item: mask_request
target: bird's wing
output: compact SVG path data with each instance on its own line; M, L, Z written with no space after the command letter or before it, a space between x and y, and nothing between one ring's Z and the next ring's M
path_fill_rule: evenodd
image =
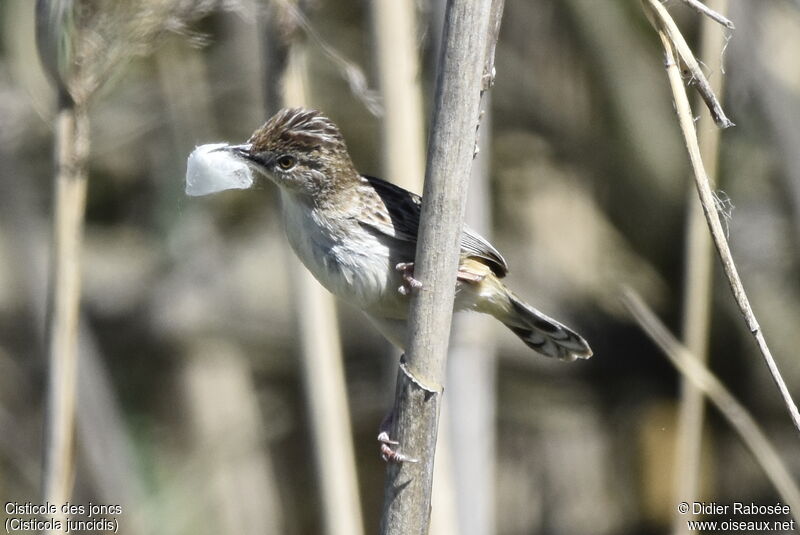
M360 198L364 201L362 216L359 221L363 225L390 237L416 245L421 209L421 197L398 186L375 177L364 176ZM496 276L503 277L508 273L507 263L500 253L485 239L465 225L461 237L461 252L463 256L480 260L490 266Z

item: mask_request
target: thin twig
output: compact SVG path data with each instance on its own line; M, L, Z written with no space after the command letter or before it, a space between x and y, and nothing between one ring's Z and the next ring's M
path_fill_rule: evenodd
M622 297L623 303L640 326L661 349L675 367L700 390L704 392L741 438L774 486L783 501L790 506L794 517L800 520L800 490L775 448L746 409L709 370L674 337L635 291L625 287ZM680 499L692 501L689 496Z
M667 72L683 137L688 151L699 196L709 228L734 297L744 318L748 328L754 337L768 368L789 412L795 428L800 432L800 413L772 356L746 294L731 254L719 216L700 153L694 121L687 94L678 68L676 54L670 35L658 24L657 29L665 51ZM655 10L664 8L657 0L642 0L645 10L652 19Z
M673 19L669 13L659 0L642 0L643 9L651 23L660 34L664 34L671 44L691 74L690 85L695 86L708 107L716 124L722 128L734 127L734 123L727 118L708 81L693 53Z
M332 62L338 66L340 75L348 84L353 95L360 100L372 115L379 117L383 115L383 106L379 93L370 87L366 76L362 68L348 59L324 39L298 7L288 0L278 0L278 4L284 9Z
M735 26L733 22L720 13L710 8L698 0L680 0L699 13L709 17L713 20L731 30L735 30Z
M690 352L703 362L707 360L711 313L713 279L713 249L702 211L697 199L694 186L687 183L687 214L683 303L681 335L684 343ZM674 470L674 491L675 503L697 496L700 485L700 473L705 401L702 392L686 377L682 377L678 415ZM714 128L709 115L704 114L700 118L698 125L701 154L708 167L708 174L712 187L716 180L719 158L720 129ZM713 20L704 18L701 25L701 57L718 57L724 45L724 38L720 35ZM689 533L685 517L676 511L673 520L673 534ZM723 76L714 78L715 91L722 98ZM716 7L724 11L728 0L716 0Z

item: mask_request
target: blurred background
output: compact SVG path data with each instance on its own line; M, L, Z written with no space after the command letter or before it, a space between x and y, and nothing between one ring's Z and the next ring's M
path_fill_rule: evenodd
M405 177L388 176L382 141L380 63L372 1L311 1L296 12L280 2L175 0L188 9L114 70L89 104L90 144L80 332L74 503L122 503L121 533L325 533L327 528L315 449L327 446L312 434L307 389L300 362L299 302L292 282L294 264L280 226L276 188L261 182L253 189L191 199L182 193L186 158L196 144L243 141L277 109L274 43L285 38L274 22L279 19L305 49L309 101L340 125L359 171L402 183ZM714 408L707 411L697 495L676 497L674 487L680 377L620 305L621 284L635 288L677 335L682 328L686 222L696 203L686 153L674 116L660 43L636 1L542 0L506 3L496 56L497 81L485 103L480 181L472 183L472 219L509 260L509 285L542 310L574 327L590 342L596 355L587 362L565 363L538 357L494 320L476 316L456 321L453 348L480 353L477 375L459 374L459 355L451 358L453 399L441 421L450 434L434 509L452 515L431 533L566 534L644 534L670 531L677 501L774 503L779 497L750 453ZM718 175L733 254L762 326L792 392L800 392L800 157L800 4L787 0L731 0L728 14L738 29L711 28L714 39L730 38L722 56L700 57L711 82L725 77L724 107L737 126L722 132ZM36 55L33 0L4 0L0 6L0 496L3 501L40 502L42 425L46 369L43 344L52 194L55 94ZM338 317L364 532L377 531L386 472L374 437L393 399L397 356L356 310L340 305ZM708 365L751 411L795 474L800 474L796 434L714 259ZM423 124L428 124L441 19L441 2L418 0L413 6ZM696 52L702 17L674 0L665 3Z

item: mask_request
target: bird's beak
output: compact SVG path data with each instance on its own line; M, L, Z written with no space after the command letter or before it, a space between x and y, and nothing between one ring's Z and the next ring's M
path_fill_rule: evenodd
M252 161L251 150L253 144L247 143L245 144L224 146L214 150L217 151L226 151L230 153L236 157L248 161Z

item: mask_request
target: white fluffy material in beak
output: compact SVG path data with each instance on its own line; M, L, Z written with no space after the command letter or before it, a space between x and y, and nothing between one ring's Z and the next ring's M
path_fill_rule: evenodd
M246 163L227 150L228 144L221 143L219 144L207 144L196 147L194 151L188 156L185 193L190 196L201 196L232 189L249 189L253 183L252 171Z

